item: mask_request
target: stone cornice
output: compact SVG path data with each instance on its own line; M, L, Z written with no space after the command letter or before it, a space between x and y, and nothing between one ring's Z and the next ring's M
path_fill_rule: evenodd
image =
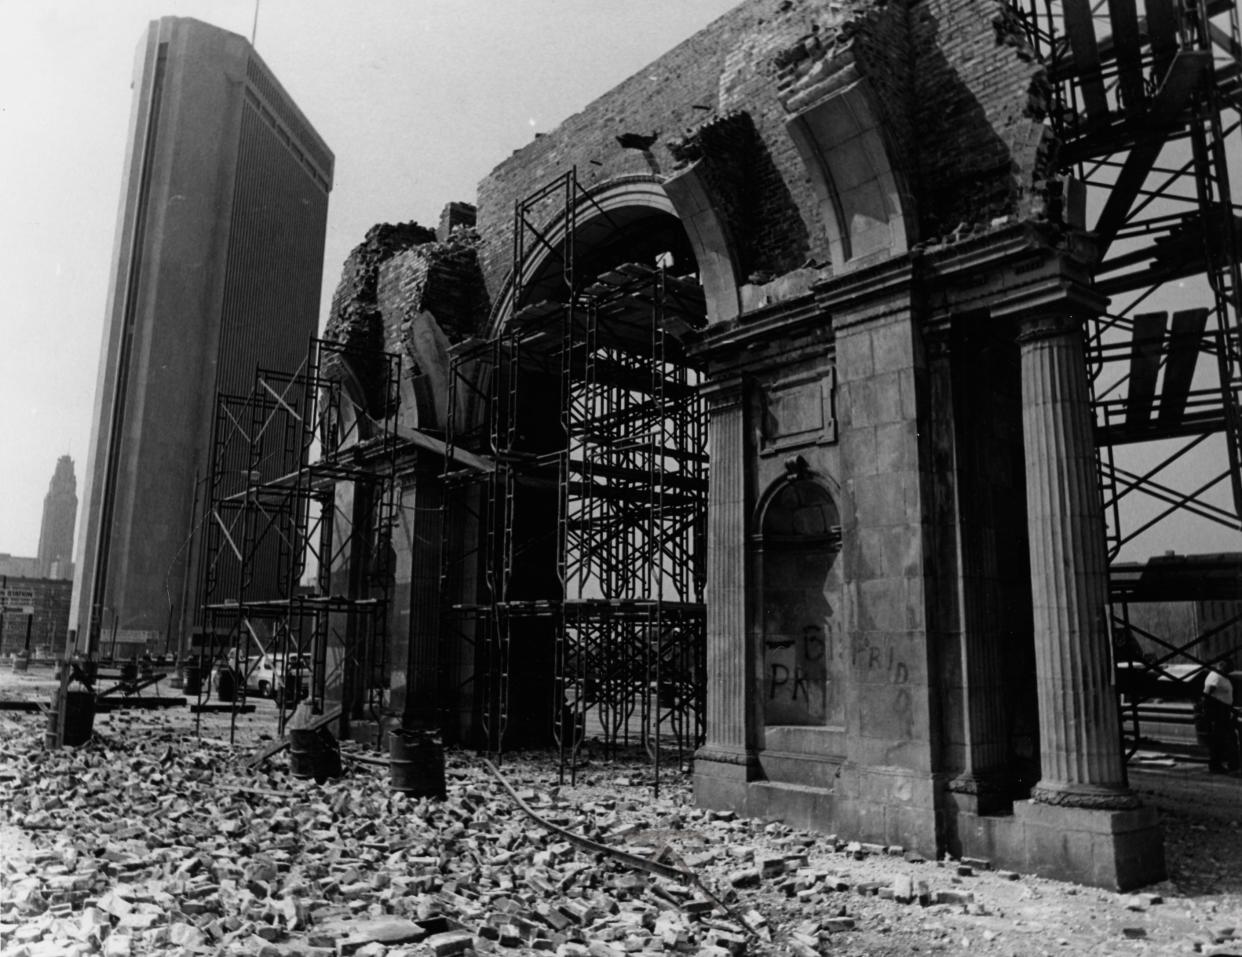
M1056 237L1036 224L1018 223L941 250L919 252L917 270L928 300L924 321L932 325L946 321L950 316L985 310L993 319L1018 319L1051 311L1067 311L1080 315L1097 314L1107 306L1107 299L1091 290L1088 270L1070 253L1055 245Z
M1073 317L1080 320L1087 317L1098 315L1107 309L1110 300L1090 287L1086 278L1069 274L1062 260L1052 264L1056 271L1044 273L993 301L990 311L992 318L1027 320L1051 316Z
M819 308L814 296L810 294L762 308L732 322L709 328L687 351L692 357L716 364L733 365L749 351L761 346L773 348L784 357L804 343L808 335L817 338L826 346L831 346L832 326ZM787 343L790 348L781 350L781 343Z
M897 311L908 310L912 304L916 279L915 259L910 256L902 256L819 282L812 288L819 308L831 316L833 328L838 330L860 323L874 320Z

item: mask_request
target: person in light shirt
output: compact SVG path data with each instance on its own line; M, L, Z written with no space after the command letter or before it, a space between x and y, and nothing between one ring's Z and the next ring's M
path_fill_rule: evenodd
M1216 773L1236 772L1239 765L1238 741L1233 712L1234 692L1229 676L1233 669L1233 661L1226 655L1209 669L1204 684L1204 706L1208 723L1209 771Z

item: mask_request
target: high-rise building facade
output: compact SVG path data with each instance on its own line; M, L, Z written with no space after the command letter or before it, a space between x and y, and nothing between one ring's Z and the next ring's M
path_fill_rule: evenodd
M71 620L78 649L97 647L100 631L157 634L174 644L193 619L198 587L196 517L211 459L212 426L216 393L249 394L257 367L294 370L304 358L317 324L328 198L333 174L334 155L245 39L189 18L153 20L138 49L127 154L100 366Z
M64 579L73 577L72 553L78 501L73 461L69 455L64 455L59 458L44 501L37 559L37 569L39 577Z

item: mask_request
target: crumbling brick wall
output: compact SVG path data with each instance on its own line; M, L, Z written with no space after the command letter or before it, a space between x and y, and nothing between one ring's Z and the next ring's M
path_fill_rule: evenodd
M474 230L458 228L445 242L431 241L397 252L384 264L376 302L384 322L384 349L403 353L405 359L412 358L403 329L414 314L424 310L433 315L449 341L455 343L477 333L486 322L488 302L477 260L478 235Z
M1026 43L1016 16L1003 0L921 0L911 6L911 27L914 43L917 108L912 112L912 131L919 148L919 189L923 238L941 241L986 229L997 218L1043 218L1047 170L1052 144L1050 132L1042 123L1047 101L1047 75Z
M413 342L412 325L421 314L430 314L447 342L457 342L477 332L485 322L489 305L477 259L478 235L472 227L456 227L440 242L432 230L413 223L383 224L373 227L346 259L325 330L325 337L368 352L385 351L402 356L403 374L412 378L423 374L425 362ZM370 385L378 380L377 370L354 369L360 382ZM373 415L383 406L384 396L367 396Z
M352 250L342 267L342 276L333 297L331 309L325 328L324 337L354 348L383 349L385 337L381 312L377 303L377 289L380 266L387 260L402 251L435 240L435 232L412 222L396 224L378 224L369 230L361 243Z
M892 157L915 193L918 236L935 240L985 228L1000 217L1042 217L1050 143L1041 121L1046 81L1002 0L748 0L504 161L480 184L478 221L482 239L481 266L490 297L495 300L511 267L512 213L514 203L574 165L587 187L630 174L669 174L678 166L677 146L704 124L718 124L730 114L746 113L757 135L762 162L753 164L751 218L743 220L745 269L780 274L810 262L827 263L829 234L810 182L785 127L788 117L776 96L780 74L798 45L816 47L818 56L850 56L877 96ZM648 154L619 146L616 136L625 133L658 134Z

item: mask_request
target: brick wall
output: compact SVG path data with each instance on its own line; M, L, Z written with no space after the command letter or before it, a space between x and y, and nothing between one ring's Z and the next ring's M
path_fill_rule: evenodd
M342 276L334 293L331 307L323 337L365 350L381 348L384 343L383 323L376 301L379 270L383 263L401 251L435 240L435 232L412 222L399 224L379 224L369 230L361 243L352 250L342 267Z
M398 224L379 224L368 230L363 242L353 249L343 265L341 279L335 291L323 338L341 343L352 349L362 350L363 355L349 361L353 372L366 394L360 399L369 415L379 417L386 415L391 397L383 394L384 373L379 351L385 349L386 329L376 298L380 269L383 263L403 249L434 240L435 233L414 222ZM341 373L335 366L339 357L331 355L320 373L331 378Z
M918 147L921 232L925 238L942 238L962 229L979 232L997 217L1038 215L1041 198L1030 186L1043 175L1039 165L1045 131L1040 122L1045 104L1041 91L1046 83L1042 66L1033 59L1008 8L998 0L923 0L911 6L916 106L912 113L912 128Z
M671 173L678 161L668 145L703 124L735 110L748 113L763 147L753 169L751 213L745 224L748 267L780 275L811 260L828 262L826 231L810 183L784 126L787 117L776 98L776 80L788 51L808 42L832 55L850 53L877 94L896 163L902 164L919 203L920 235L929 239L985 227L998 217L1039 215L1041 197L1031 184L1042 179L1046 146L1040 122L1043 77L1000 0L922 0L870 3L829 0L749 0L502 162L479 186L478 224L482 237L481 264L490 297L494 302L511 267L513 203L575 165L588 187L627 174L650 174L651 168L640 151L622 148L615 139L620 133L659 134L649 156L660 173Z

